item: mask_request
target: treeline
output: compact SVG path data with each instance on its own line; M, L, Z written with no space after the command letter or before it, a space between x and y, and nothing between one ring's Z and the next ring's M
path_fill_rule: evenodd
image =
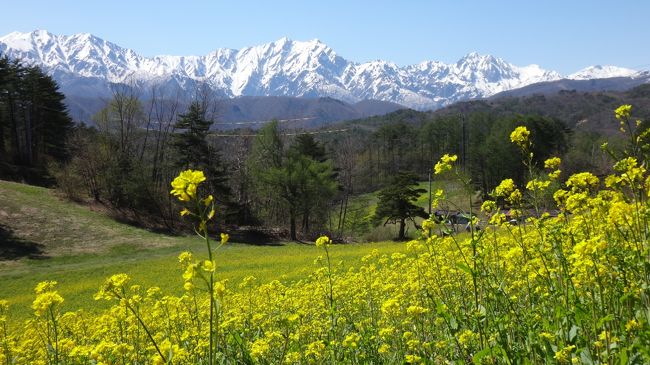
M124 85L115 85L112 91L112 97L93 118L94 127L78 126L68 138L69 161L53 172L60 188L72 199L81 200L88 198L113 208L118 216L152 228L173 229L178 227L177 212L169 196L169 183L180 169L202 169L210 178L208 185L211 193L218 197L222 206L227 206L229 202L223 199L229 195L219 154L215 148L207 142L207 134L212 123L214 110L208 92L198 92L187 107L178 94L165 94L163 90L156 88L151 89L152 97L143 102L136 88Z
M111 207L122 217L153 228L178 229L183 227L178 215L179 209L169 195L169 183L181 170L192 169L202 170L208 178L206 193L214 195L218 209L220 229L246 226L286 228L287 238L296 239L322 230L328 217L331 201L338 190L338 175L324 145L307 133L292 137L284 136L275 121L258 130L256 138L226 138L214 136L210 129L218 112L218 105L206 89L200 90L188 103L176 95L168 95L158 89L151 90L153 97L142 101L134 88L122 85L114 87L112 99L94 117L95 128L79 126L71 134L68 141L69 161L54 171L59 187L72 199L82 200L88 198Z
M426 180L434 165L444 153L459 155L459 164L465 173L470 176L477 189L484 193L490 192L502 179L510 177L521 181L525 172L520 153L509 141L509 134L516 126L525 125L532 133L535 161L538 165L551 155L562 155L570 150L574 134L561 120L533 115L510 117L498 117L488 113L461 114L450 116L432 116L426 113L405 110L374 118L374 127L368 131L367 120L348 126L354 130L348 138L330 138L327 142L335 153L343 151L345 155L354 155L354 159L342 158L349 165L352 160L356 165L347 167L351 176L349 189L357 193L380 189L390 178L399 172L408 171L417 174L422 180ZM597 144L598 138L594 138L593 144Z
M7 178L18 179L36 183L47 183L46 172L48 164L65 160L67 153L65 146L66 137L73 125L67 114L63 94L59 92L56 82L38 68L23 65L17 61L12 61L5 57L0 57L0 174Z

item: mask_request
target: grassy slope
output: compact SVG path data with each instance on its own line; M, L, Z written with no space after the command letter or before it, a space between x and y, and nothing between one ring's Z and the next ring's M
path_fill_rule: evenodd
M182 280L177 261L178 253L188 249L200 257L205 256L204 243L195 237L171 237L124 225L82 206L62 201L46 189L0 181L0 228L11 233L9 243L15 246L35 246L40 250L38 259L26 257L0 261L0 298L10 300L10 317L16 319L29 318L34 285L43 280L58 280L60 292L66 300L63 310L75 310L81 308L92 310L106 304L94 301L92 297L106 277L123 271L133 277L133 282L145 286L160 286L164 291L176 294L181 292ZM232 289L244 276L253 275L265 282L275 279L286 281L299 280L314 269L313 260L323 253L311 245L289 243L278 246L254 246L232 243L221 248L217 255L219 277L230 279ZM358 265L360 257L375 249L388 253L403 250L403 244L387 242L383 243L334 246L331 253L335 261L341 260L346 267Z

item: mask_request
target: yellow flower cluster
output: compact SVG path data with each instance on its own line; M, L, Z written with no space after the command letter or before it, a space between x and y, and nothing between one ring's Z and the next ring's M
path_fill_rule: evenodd
M530 135L530 131L524 126L520 126L515 128L515 129L510 135L510 139L512 143L514 143L521 148L527 148L531 142L529 141Z
M329 237L326 236L322 236L318 238L315 243L316 247L323 247L331 245L331 241Z
M532 217L518 227L486 225L479 233L452 235L424 234L421 239L409 242L402 251L389 255L374 252L352 266L332 263L328 247L332 242L326 235L316 240L316 246L325 250L327 262L318 259L318 267L298 282L261 282L250 275L232 289L226 281L212 281L219 267L213 257L199 259L186 252L178 257L185 289L179 296L166 294L156 287L146 289L131 284L129 277L121 273L108 278L96 297L110 299L113 306L105 310L58 313L63 299L54 290L56 282L44 282L37 286L33 320L7 327L7 303L0 301L0 364L145 364L248 363L265 364L391 364L414 363L440 364L459 363L491 364L562 363L650 363L646 345L650 328L647 317L650 280L647 180L646 164L635 158L621 160L604 187L593 173L573 174L554 195L563 211L557 216ZM526 202L512 180L504 180L495 190L495 196L519 202L521 206L510 213L521 216ZM495 201L485 202L481 209L496 221L503 219ZM543 181L535 180L530 189L552 189ZM208 291L194 288L195 281L206 281ZM559 159L546 163L548 169L558 169Z
M34 314L39 318L45 314L55 306L63 303L64 299L55 291L47 291L42 293L38 294L32 305L32 309L34 310Z
M616 119L621 120L629 118L631 114L632 106L628 104L626 104L618 107L615 111L615 115Z
M436 175L449 171L453 168L453 164L457 159L457 155L450 155L446 154L441 157L440 161L436 163L434 167L434 171Z
M171 183L172 188L171 194L177 197L182 202L188 202L192 199L196 198L197 188L200 183L206 180L203 171L190 170L182 171Z

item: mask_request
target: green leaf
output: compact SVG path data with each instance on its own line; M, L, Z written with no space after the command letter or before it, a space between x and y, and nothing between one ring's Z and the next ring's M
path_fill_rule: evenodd
M612 322L610 321L614 320L614 315L612 314L608 314L608 315L600 319L598 323L598 327L602 327L605 323Z
M458 268L470 275L474 275L472 273L472 270L466 264L459 262L457 262L456 265Z
M575 325L572 325L571 329L569 330L568 337L568 342L573 343L574 343L575 339L576 339L579 328Z
M627 353L627 348L623 348L620 353L619 356L619 362L621 365L625 365L628 364L629 358L628 354Z
M491 354L492 350L489 346L488 348L485 348L477 353L472 357L472 360L473 364L480 365L483 358Z
M450 328L454 331L456 331L458 328L458 324L455 318L452 316L450 319Z
M581 352L580 355L580 359L583 364L591 365L595 364L594 363L589 350L588 348L584 348Z

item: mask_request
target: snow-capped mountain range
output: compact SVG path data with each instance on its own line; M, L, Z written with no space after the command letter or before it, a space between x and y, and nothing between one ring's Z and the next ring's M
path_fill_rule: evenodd
M372 99L392 102L418 109L435 109L460 100L478 98L540 82L557 80L563 78L558 72L543 69L537 65L515 66L497 57L471 53L452 64L430 61L401 67L391 62L378 60L364 63L353 62L340 57L329 47L318 40L294 41L285 38L266 44L240 49L218 49L204 56L157 56L149 58L87 33L71 35L55 35L42 29L27 33L14 32L0 38L0 53L32 65L39 65L56 79L66 95L88 96L108 94L110 83L125 83L146 88L155 85L193 91L198 85L205 84L223 97L252 96L273 96L330 97L349 102ZM587 79L626 76L633 76L636 71L613 66L592 66L568 76L573 79Z

